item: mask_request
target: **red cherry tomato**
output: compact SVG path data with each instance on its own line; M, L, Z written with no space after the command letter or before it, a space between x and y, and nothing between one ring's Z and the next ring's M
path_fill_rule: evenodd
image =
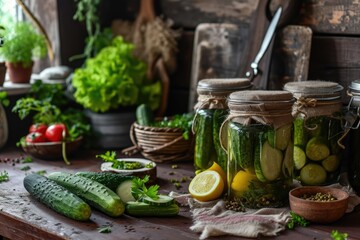
M37 124L32 124L29 129L29 133L35 132L39 132L40 133L45 134L46 130L49 127L46 124L42 123L35 123Z
M46 138L50 141L53 142L58 142L63 140L63 131L65 131L65 136L69 135L67 129L65 125L61 123L55 123L57 124L53 124L48 127L45 133Z
M34 132L30 133L26 136L25 141L29 143L34 143L47 142L48 140L45 135L39 132Z

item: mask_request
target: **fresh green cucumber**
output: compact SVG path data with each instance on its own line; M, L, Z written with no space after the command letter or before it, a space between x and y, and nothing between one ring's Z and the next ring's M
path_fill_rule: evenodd
M72 219L81 221L85 221L89 220L91 213L91 209L89 205L76 195L69 191L65 188L57 184L53 181L44 176L36 174L29 174L24 178L23 183L25 188L30 194L50 208L59 213Z
M92 172L89 171L85 172L78 172L74 175L76 175L88 178L98 182L104 185L109 188L113 191L116 192L119 185L123 182L129 180L131 180L135 177L131 176L125 176L117 173L107 172Z
M227 169L227 154L220 144L220 135L219 137L220 128L228 113L227 110L221 109L216 109L214 110L213 125L213 141L215 149L217 156L216 162L225 170ZM227 141L223 141L224 143Z
M180 210L178 205L174 203L170 205L166 206L161 206L151 205L147 203L141 202L128 202L126 205L126 212L128 215L140 217L146 217L144 216L151 217L149 216L156 217L169 217L178 215L179 211Z
M213 115L212 110L207 109L203 109L198 111L196 119L195 118L196 123L195 128L196 126L195 135L195 146L194 163L196 169L205 170L209 168L212 164L215 159L216 161L216 154L215 149L213 143Z
M85 177L68 173L62 172L54 172L49 174L48 178L54 181L65 188L82 198L92 206L96 208L110 216L115 217L122 215L124 211L124 204L120 198L117 194L107 187L100 183Z
M139 125L146 126L150 126L154 120L154 118L153 113L149 105L145 104L142 104L138 106L136 110L136 120Z
M172 197L165 195L163 195L159 194L158 197L160 198L156 199L153 199L149 197L146 197L142 199L142 202L144 202L151 205L160 206L168 206L174 203L174 199Z

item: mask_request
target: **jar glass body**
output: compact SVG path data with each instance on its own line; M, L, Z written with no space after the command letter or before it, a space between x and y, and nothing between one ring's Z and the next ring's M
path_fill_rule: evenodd
M349 134L349 147L348 151L349 155L349 159L347 169L348 173L348 177L350 185L355 191L360 196L360 96L355 96L357 97L352 97L348 110L348 114L351 114L354 118L354 122L351 127Z
M215 162L221 166L225 172L227 168L227 154L222 148L220 144L219 133L220 128L223 122L226 118L228 114L228 109L199 109L195 117L195 144L194 165L197 170L203 170L207 169Z
M283 126L275 130L273 127L260 124L254 124L245 126L236 122L230 121L228 125L228 142L227 146L228 154L228 193L233 198L239 201L249 208L276 207L284 206L288 200L288 193L292 183L293 161L292 155L293 145L291 140L292 132L292 123Z
M317 116L305 118L303 114L299 114L294 121L294 168L295 178L299 180L302 185L328 185L337 182L340 174L342 158L343 156L343 149L338 145L338 141L343 133L341 118L341 112L337 113L334 113L333 116Z

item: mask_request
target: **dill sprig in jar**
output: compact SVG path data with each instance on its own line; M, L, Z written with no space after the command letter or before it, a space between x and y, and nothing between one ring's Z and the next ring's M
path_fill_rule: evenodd
M293 162L293 145L291 140L293 119L292 112L292 107L294 100L292 94L286 91L269 91L256 90L252 91L235 92L230 95L228 100L229 114L227 118L221 126L220 135L224 135L227 131L227 141L222 141L222 146L228 151L228 166L227 170L228 190L228 195L235 199L239 199L247 208L278 207L284 206L288 199L288 193L292 184Z
M215 162L219 164L225 172L226 171L227 161L227 156L225 151L221 148L219 138L219 130L222 123L226 118L228 113L227 98L229 94L233 92L251 88L252 86L248 79L240 78L229 79L204 79L198 82L197 88L198 98L197 102L194 108L195 110L195 114L193 123L193 132L195 135L195 142L194 163L196 170L206 170Z
M284 89L291 92L297 100L294 105L293 109L294 121L294 157L295 177L304 185L327 185L338 181L340 170L343 150L339 141L344 133L342 125L342 110L341 92L343 88L339 83L324 81L305 81L301 82L292 82L285 84Z

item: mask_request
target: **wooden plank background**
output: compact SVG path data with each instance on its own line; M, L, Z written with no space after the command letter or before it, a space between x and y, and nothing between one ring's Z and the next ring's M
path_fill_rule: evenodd
M299 10L299 16L293 20L293 24L310 27L313 33L308 75L309 79L318 79L335 81L340 82L345 88L353 80L358 78L360 69L359 62L360 54L358 45L360 29L360 2L347 0L304 0ZM170 19L174 22L174 28L182 30L182 35L178 42L179 49L178 60L178 69L170 77L170 94L167 114L173 114L187 111L188 101L188 96L190 88L191 58L193 50L194 32L197 25L201 23L233 23L238 25L242 31L242 36L246 36L247 49L252 43L247 40L258 31L256 27L250 28L252 21L256 18L255 14L259 0L172 0L157 0L155 4L156 13ZM75 10L74 2L70 1L53 0L49 1L38 0L36 1L28 1L35 13L43 11L54 11L43 16L38 14L41 21L49 31L56 50L57 56L60 60L59 64L64 64L74 67L80 66L81 62L69 62L68 57L82 52L84 44L84 25L73 21L72 17ZM114 0L103 0L99 13L103 26L109 25L112 19L118 18L132 20L136 18L139 1L127 0L118 1ZM56 11L59 30L58 36L54 30L56 18ZM246 63L241 63L240 68L247 69ZM276 4L279 0L272 0ZM40 1L44 3L38 5Z

